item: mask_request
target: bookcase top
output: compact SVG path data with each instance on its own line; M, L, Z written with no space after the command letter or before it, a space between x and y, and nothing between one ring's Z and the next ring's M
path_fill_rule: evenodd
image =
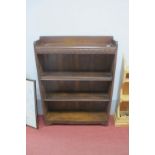
M35 42L35 46L39 48L47 47L52 48L94 48L111 47L116 47L117 45L118 44L114 41L112 36L41 36L39 40Z

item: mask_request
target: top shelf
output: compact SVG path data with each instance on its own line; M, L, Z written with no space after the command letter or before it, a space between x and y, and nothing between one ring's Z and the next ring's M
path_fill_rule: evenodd
M117 43L114 41L112 36L101 36L91 37L86 36L80 37L81 36L72 37L74 36L62 37L56 36L54 37L40 37L40 39L39 40L35 42L35 47L36 53L41 54L56 54L77 54L75 53L82 54L103 54L105 53L110 54L114 54L116 51L117 47ZM62 48L63 50L63 51L61 50Z

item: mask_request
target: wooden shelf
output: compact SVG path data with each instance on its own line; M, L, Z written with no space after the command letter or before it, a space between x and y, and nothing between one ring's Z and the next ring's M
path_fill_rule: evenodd
M94 54L92 55L99 54L112 54L114 55L116 50L118 49L115 47L90 47L92 48L88 47L82 47L78 48L76 47L70 48L66 47L68 48L60 47L61 48L55 47L48 47L44 46L46 47L37 47L36 50L37 54L84 54L82 55L87 54Z
M82 111L78 112L74 111L68 112L69 111L65 112L67 111L61 112L57 112L53 111L55 112L48 112L46 116L46 121L50 123L48 124L57 124L61 123L66 124L73 124L71 123L78 124L99 124L106 123L108 119L108 117L107 113L101 112L80 112Z
M45 97L44 101L110 101L110 99L108 95L107 94L99 93L49 93L47 94L46 95L46 99Z
M122 94L120 98L121 98L121 101L129 101L129 95L127 94L128 95Z
M82 81L112 81L112 74L110 73L94 72L54 72L50 73L44 73L41 75L41 79L42 81L47 80L45 81L52 80L61 80L65 81L67 80L72 81L76 80L75 81L77 80Z
M128 83L129 81L129 79L124 79L126 80L122 81Z

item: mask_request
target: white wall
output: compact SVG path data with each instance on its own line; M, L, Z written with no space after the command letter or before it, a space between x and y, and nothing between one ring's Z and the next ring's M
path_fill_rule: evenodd
M114 36L114 39L118 41L118 55L115 80L111 113L113 113L116 105L119 87L121 66L122 62L122 52L124 52L128 61L128 48L129 50L128 41L128 0L27 0L27 50L26 57L27 65L26 63L27 78L33 79L37 80L37 75L35 62L34 55L33 42L39 38L39 36L46 35L50 36L55 35L110 35ZM38 110L40 114L42 113L38 83L37 81L37 92L38 106Z

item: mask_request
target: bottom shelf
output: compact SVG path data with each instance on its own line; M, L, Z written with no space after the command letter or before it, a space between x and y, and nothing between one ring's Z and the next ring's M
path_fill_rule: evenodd
M107 113L103 112L78 112L74 111L70 112L66 111L68 112L64 111L66 112L48 112L46 116L46 123L49 124L107 124L108 120L108 116Z

